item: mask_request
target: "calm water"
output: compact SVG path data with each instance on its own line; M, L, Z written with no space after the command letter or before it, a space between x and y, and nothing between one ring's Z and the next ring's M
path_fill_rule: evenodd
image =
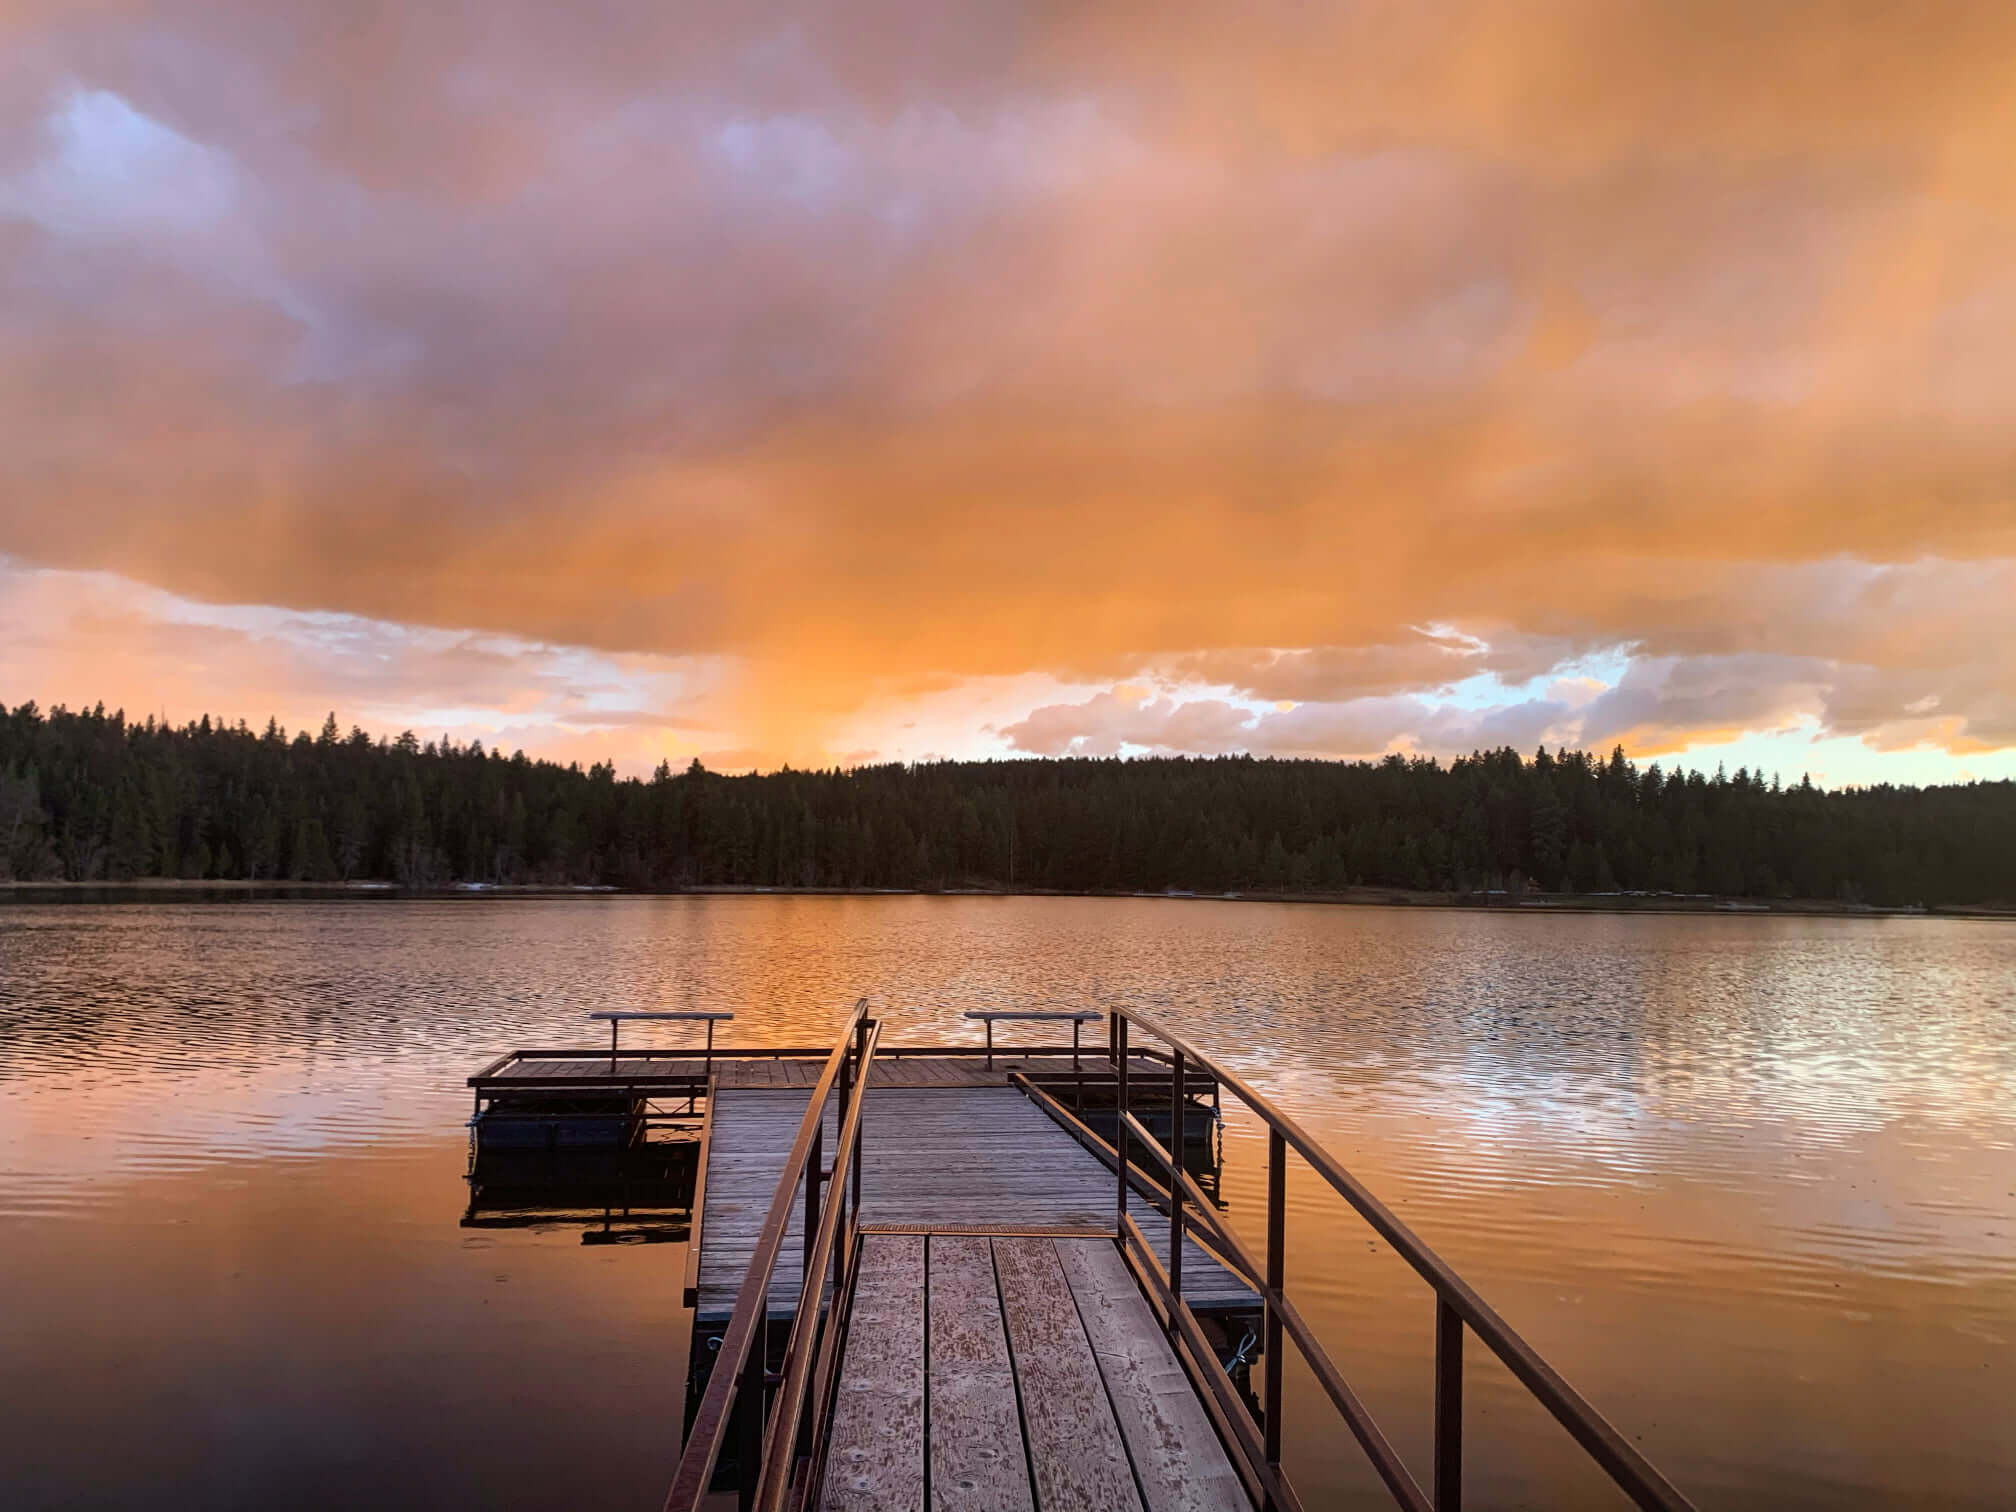
M1542 916L1154 901L749 898L0 907L0 1470L8 1508L309 1505L655 1508L678 1452L688 1336L678 1244L584 1247L577 1229L465 1231L466 1074L517 1043L594 1043L591 1007L732 1008L736 1041L813 1036L860 992L878 994L894 1041L968 1037L967 1007L1125 1003L1164 1010L1309 1124L1705 1507L2008 1507L2016 1478L2016 926L1928 920ZM1327 1193L1292 1181L1290 1286L1425 1479L1432 1310L1426 1289ZM1473 1346L1469 1385L1473 1506L1605 1505L1570 1445ZM1351 1505L1370 1479L1312 1387L1297 1398L1288 1458L1312 1506ZM1223 1188L1239 1223L1260 1223L1258 1142L1233 1119Z

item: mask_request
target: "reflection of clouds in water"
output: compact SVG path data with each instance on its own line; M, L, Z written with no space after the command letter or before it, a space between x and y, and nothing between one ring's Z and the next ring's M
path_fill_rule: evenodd
M585 1013L608 1006L730 1009L722 1043L819 1042L855 995L873 992L893 1043L979 1039L967 1008L1130 1004L1183 1025L1298 1116L1343 1139L1374 1130L1388 1149L1415 1146L1445 1180L1575 1184L1650 1179L1748 1187L1768 1168L1780 1193L1798 1190L1805 1154L1858 1145L1898 1120L1966 1149L2016 1118L2016 1050L1997 1026L2010 995L2016 931L1942 921L1545 917L1119 900L675 898L13 909L0 916L0 1076L32 1091L3 1114L16 1171L72 1172L440 1135L467 1114L463 1077L507 1047L596 1043ZM637 1025L633 1044L683 1045L681 1028ZM94 1131L90 1141L43 1137L67 1117Z
M1267 1048L1227 1049L1268 1072L1277 1093L1321 1103L1341 1079L1366 1096L1402 1083L1496 1122L1610 1115L1664 1117L1678 1122L1792 1118L1810 1124L1814 1138L1865 1129L1898 1114L1965 1124L2016 1108L2016 1050L1994 1026L2009 999L2008 970L2016 936L1959 923L1670 918L1494 919L1472 917L1464 922L1407 920L1419 967L1403 975L1373 965L1356 982L1337 982L1328 1012L1313 1016L1294 995L1267 992L1242 1015L1273 1041Z
M468 1099L455 1087L434 1091L409 1086L392 1067L359 1060L326 1074L295 1062L285 1061L257 1069L204 1067L163 1076L130 1079L87 1071L56 1075L34 1084L33 1094L0 1102L0 1151L4 1151L5 1180L0 1180L0 1219L56 1216L92 1206L132 1180L187 1174L238 1161L314 1159L336 1152L453 1142L459 1120L468 1117Z
M1604 1409L1616 1412L1703 1503L1758 1506L1895 1500L1935 1482L1960 1506L1978 1485L2006 1486L2007 1341L2016 1333L2015 1048L2007 1031L2016 930L1943 921L1560 917L1143 900L689 897L684 898L0 908L0 1232L99 1241L123 1223L163 1224L175 1190L211 1193L221 1245L295 1224L291 1186L341 1176L369 1209L381 1191L424 1184L446 1234L457 1207L467 1075L508 1047L606 1043L585 1013L609 1006L732 1009L722 1043L817 1042L858 994L873 991L893 1044L980 1039L966 1008L1132 1004L1177 1024L1290 1110ZM1403 1446L1427 1441L1415 1416L1431 1313L1420 1281L1298 1163L1290 1163L1290 1286ZM1223 1188L1231 1221L1257 1242L1264 1219L1264 1137L1229 1103ZM1508 1382L1487 1368L1476 1379L1478 1453L1509 1432L1523 1455L1550 1454L1547 1424L1526 1433ZM636 1026L626 1043L685 1044L678 1026ZM1844 1481L1836 1447L1846 1438L1865 1458ZM1337 1446L1291 1445L1313 1465Z

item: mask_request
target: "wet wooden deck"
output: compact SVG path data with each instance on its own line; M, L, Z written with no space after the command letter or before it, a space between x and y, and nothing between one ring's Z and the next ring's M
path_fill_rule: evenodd
M942 1230L958 1228L1024 1232L1043 1228L1109 1234L1115 1223L1116 1179L1109 1167L1020 1092L1010 1086L922 1086L869 1098L862 1112L862 1223L868 1227ZM805 1112L805 1092L787 1089L720 1089L713 1108L700 1236L696 1317L703 1324L729 1318L788 1152ZM1257 1308L1254 1292L1192 1242L1185 1246L1184 1295L1198 1311ZM802 1277L803 1207L795 1202L768 1292L773 1317L794 1314ZM1130 1215L1165 1252L1168 1223L1143 1200L1130 1200ZM830 1153L837 1136L834 1104L828 1102L824 1146Z
M869 1234L865 1237L819 1504L832 1512L925 1512L969 1512L1249 1512L1250 1505L1206 1413L1113 1242L1095 1238Z

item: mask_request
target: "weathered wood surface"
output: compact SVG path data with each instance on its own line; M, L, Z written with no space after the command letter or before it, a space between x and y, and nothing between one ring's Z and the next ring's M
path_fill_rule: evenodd
M707 1064L699 1054L655 1057L620 1052L613 1060L606 1054L521 1059L509 1062L482 1081L485 1089L509 1090L516 1085L615 1077L649 1091L653 1083L676 1082L683 1097L685 1082L703 1079ZM1013 1071L1034 1077L1071 1077L1073 1069L1070 1055L1023 1056L1018 1047L1001 1047L989 1069L983 1056L910 1056L879 1058L871 1069L871 1088L1006 1086ZM718 1085L724 1088L810 1087L818 1080L824 1062L811 1057L779 1058L718 1049L711 1064ZM1088 1084L1111 1083L1111 1069L1102 1047L1087 1046L1079 1063ZM1171 1073L1168 1064L1141 1056L1129 1056L1129 1075L1142 1084L1167 1082ZM1192 1090L1208 1089L1208 1081L1199 1086L1197 1074L1192 1072Z
M1005 1333L990 1241L983 1237L931 1236L928 1247L929 1364L929 1452L932 1512L1032 1512L1033 1506L1014 1375Z
M702 1321L724 1321L731 1313L784 1165L805 1114L807 1094L786 1089L759 1091L745 1089L715 1097L702 1219L697 1314ZM804 1205L802 1184L791 1202L784 1240L767 1293L773 1317L794 1316L802 1280ZM829 1165L837 1138L836 1106L829 1102L822 1126L822 1159ZM874 1105L871 1100L863 1109L864 1155Z
M925 1495L926 1259L923 1236L866 1236L849 1333L831 1427L821 1506L840 1512L923 1512Z
M865 1507L910 1509L925 1495L936 1512L1251 1512L1237 1476L1175 1355L1112 1240L930 1235L867 1237L819 1506L851 1512Z
M1017 1090L1006 1086L907 1090L869 1099L862 1116L863 1224L911 1227L1082 1228L1111 1230L1115 1225L1116 1179L1102 1163ZM731 1310L804 1108L804 1092L725 1089L716 1099L702 1227L698 1315L703 1322L724 1320ZM1190 1241L1184 1263L1185 1297L1201 1309L1256 1306L1252 1290ZM802 1265L802 1189L768 1291L775 1316L794 1311ZM1129 1211L1161 1253L1167 1253L1167 1222L1136 1198ZM836 1134L833 1104L826 1111L824 1155L831 1160Z
M1099 1367L1073 1301L1053 1239L1002 1239L992 1241L1005 1323L1010 1342L1035 1488L1044 1512L1120 1512L1141 1507L1125 1446Z
M1250 1504L1203 1406L1116 1246L1107 1240L1053 1240L1100 1369L1149 1512L1249 1512Z

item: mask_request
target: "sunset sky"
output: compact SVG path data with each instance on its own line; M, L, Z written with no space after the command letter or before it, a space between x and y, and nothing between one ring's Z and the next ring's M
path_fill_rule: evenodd
M0 0L0 698L319 726L322 717L642 770L699 756L720 769L981 755L1175 752L1350 756L1564 743L1846 783L2016 775L2016 5L1777 0L1015 5L986 3L325 5L275 0Z

